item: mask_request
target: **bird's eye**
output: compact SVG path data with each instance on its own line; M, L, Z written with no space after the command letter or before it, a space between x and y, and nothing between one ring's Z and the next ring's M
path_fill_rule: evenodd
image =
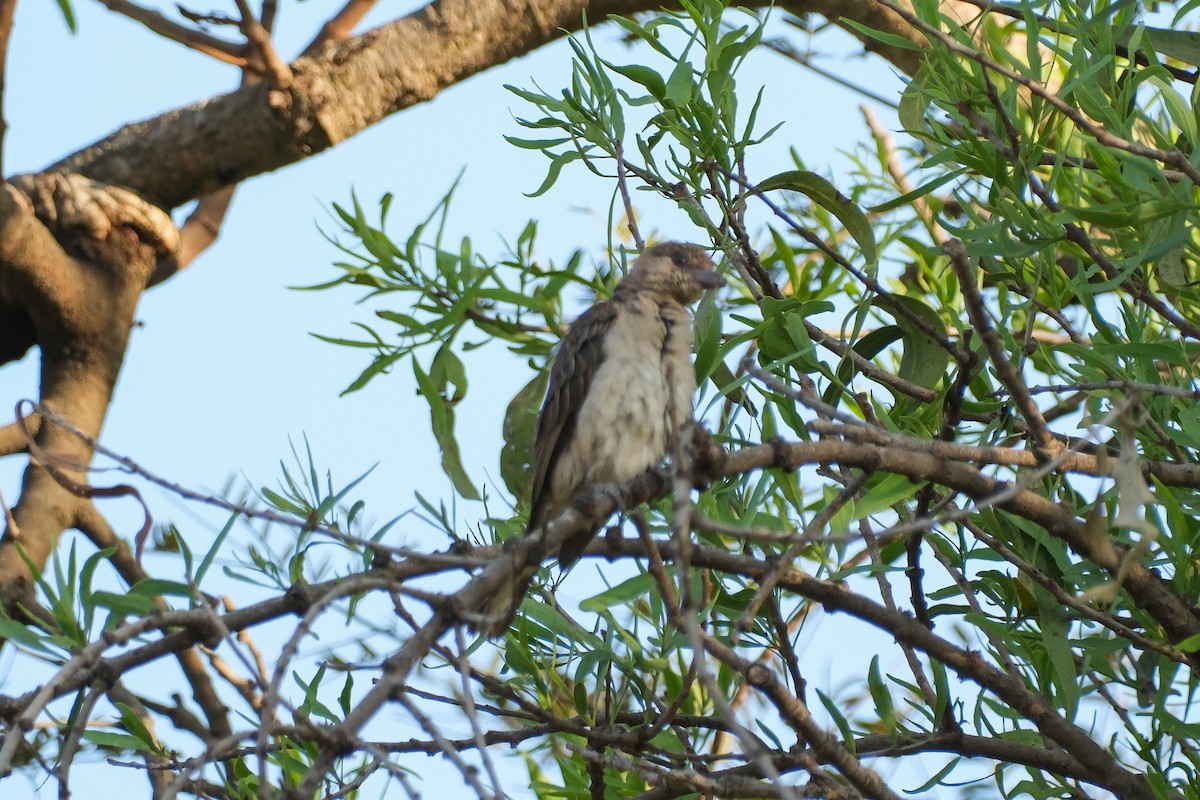
M671 259L676 266L681 268L686 266L688 260L685 253L678 251L672 254Z

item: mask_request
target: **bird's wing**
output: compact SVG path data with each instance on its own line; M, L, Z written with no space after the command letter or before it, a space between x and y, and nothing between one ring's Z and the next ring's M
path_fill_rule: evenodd
M529 530L540 527L549 508L550 485L556 462L573 437L578 413L584 402L592 382L604 359L606 335L617 318L618 308L611 300L594 305L575 321L561 343L551 369L546 398L539 417L534 447Z

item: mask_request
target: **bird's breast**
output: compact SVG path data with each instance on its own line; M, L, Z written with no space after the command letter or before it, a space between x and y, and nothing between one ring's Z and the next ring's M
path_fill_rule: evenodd
M669 442L690 417L695 383L691 357L692 336L689 315L678 305L643 304L624 309L606 338L604 360L593 381L578 418L576 431L583 458L583 483L624 483L658 463L666 455Z

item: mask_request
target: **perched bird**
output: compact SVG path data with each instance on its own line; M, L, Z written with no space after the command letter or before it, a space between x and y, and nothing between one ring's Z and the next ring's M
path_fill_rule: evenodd
M692 353L693 333L687 305L724 283L704 249L692 244L672 242L651 246L639 257L609 299L590 307L570 328L559 347L551 369L547 394L539 416L534 447L529 532L552 520L584 488L604 484L623 484L661 462L672 441L691 419L695 381ZM497 621L488 628L489 636L499 636L508 628L536 570L528 569L496 594L483 614ZM597 531L585 531L565 541L557 556L564 570L578 559Z

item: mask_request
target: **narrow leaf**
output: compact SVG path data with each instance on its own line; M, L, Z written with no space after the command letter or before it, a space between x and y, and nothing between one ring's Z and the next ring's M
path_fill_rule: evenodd
M758 184L758 190L763 191L781 189L797 191L805 195L834 215L845 227L858 244L867 263L874 263L878 256L878 249L871 224L865 214L848 198L843 195L828 181L816 173L806 170L792 170L775 175Z

